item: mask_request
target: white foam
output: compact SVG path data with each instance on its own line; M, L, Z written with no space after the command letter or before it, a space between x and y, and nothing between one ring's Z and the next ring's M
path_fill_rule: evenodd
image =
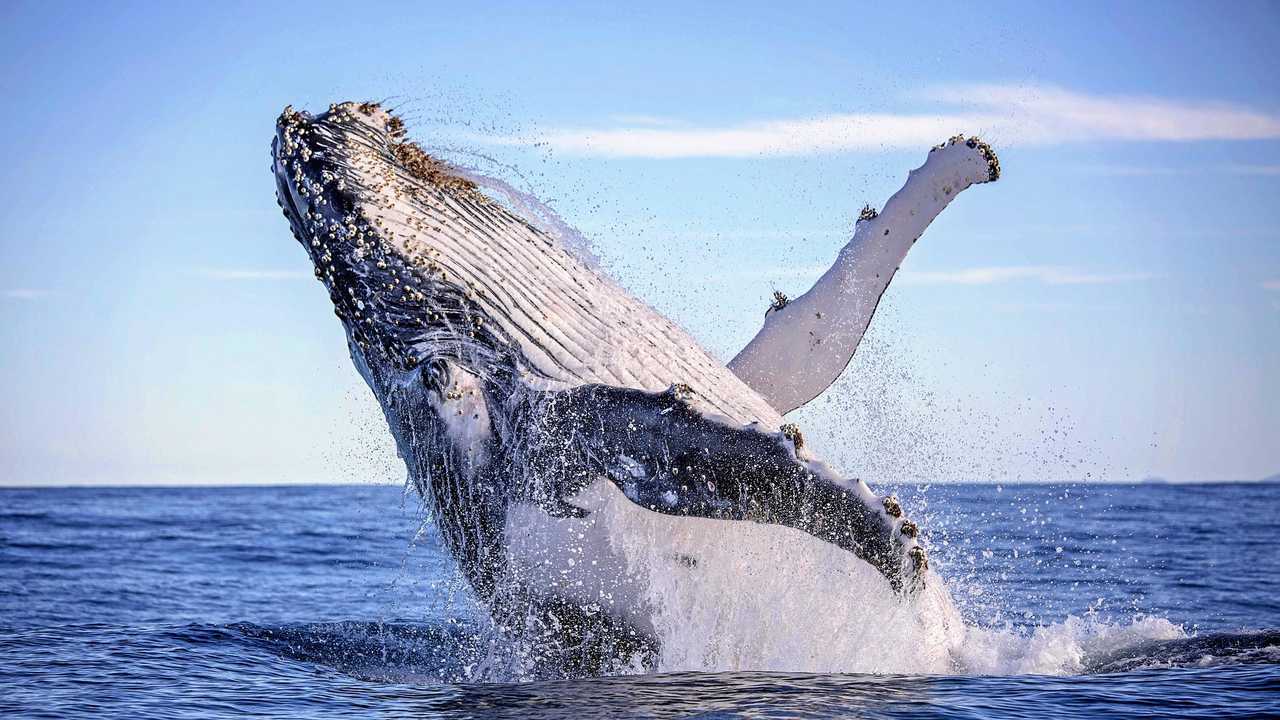
M529 591L570 598L628 620L658 639L662 648L658 671L717 671L750 670L888 673L945 673L955 668L951 648L963 640L965 630L940 577L928 575L926 589L909 600L895 594L879 571L848 552L790 527L745 522L671 516L640 508L608 481L600 480L569 500L590 513L585 518L555 517L517 507L507 516L508 568Z
M1030 674L1053 675L1068 675L1081 673L1086 669L1085 660L1148 641L1180 639L1187 636L1183 629L1163 618L1151 617L1137 617L1127 622L1111 623L1090 617L1072 616L1061 622L1037 627L1027 634L1008 629L987 629L970 626L966 628L964 641L953 650L957 663L956 671L965 674L998 675Z
M600 480L570 500L590 513L585 518L552 517L532 509L513 508L507 524L511 570L529 590L560 596L625 619L657 637L662 650L654 670L662 672L764 671L834 673L1011 675L1016 674L1070 675L1086 671L1087 661L1145 641L1184 638L1184 630L1162 618L1146 617L1110 623L1092 614L1028 630L981 627L964 622L943 579L930 571L925 591L907 600L894 593L879 572L850 553L791 528L747 522L675 517L647 510L631 502L611 482Z
M1087 661L1143 642L1186 638L1183 629L1163 618L1141 617L1115 623L1089 617L1074 617L1027 631L978 627L962 621L943 582L935 574L926 593L908 602L894 596L864 564L839 557L839 549L812 546L800 537L786 538L786 529L738 523L742 530L700 544L700 577L655 574L648 592L657 609L655 624L663 648L658 670L715 672L749 670L833 673L950 674L979 675L1073 675L1087 670ZM653 556L653 544L638 553ZM637 547L654 538L639 537Z

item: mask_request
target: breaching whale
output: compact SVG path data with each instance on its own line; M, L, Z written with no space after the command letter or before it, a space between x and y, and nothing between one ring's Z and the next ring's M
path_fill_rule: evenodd
M637 299L567 248L533 219L518 215L466 176L406 139L403 122L373 103L341 103L315 115L286 108L278 120L271 154L278 201L342 322L353 362L381 404L411 481L430 505L446 543L471 587L504 631L540 642L568 673L585 672L608 658L652 658L661 650L647 586L663 574L694 573L726 523L752 523L773 528L785 542L830 549L871 571L858 579L908 599L934 582L917 528L893 496L878 497L863 481L843 478L810 454L799 430L782 417L829 387L848 363L887 285L912 243L947 203L966 187L998 178L998 161L986 144L959 136L934 148L926 163L880 213L864 208L850 244L812 290L793 301L777 295L758 336L728 365L710 356L687 332ZM650 529L644 562L639 562L626 532L643 524Z

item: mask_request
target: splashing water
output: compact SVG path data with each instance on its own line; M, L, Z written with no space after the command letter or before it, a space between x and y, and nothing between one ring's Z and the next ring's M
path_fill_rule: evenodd
M585 235L566 221L551 207L537 197L531 189L519 189L510 182L482 171L479 167L452 162L451 166L461 176L474 183L489 196L498 201L548 235L589 267L599 270L601 265L590 241ZM518 170L480 152L454 148L444 149L433 149L433 152L466 158L477 165L482 164L492 167L497 171L512 173L519 177Z

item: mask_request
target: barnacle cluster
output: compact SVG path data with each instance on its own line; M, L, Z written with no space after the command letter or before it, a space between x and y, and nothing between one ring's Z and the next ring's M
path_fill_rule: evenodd
M962 143L972 149L977 149L987 163L988 169L988 177L987 182L993 182L999 179L1001 172L999 160L991 146L976 136L967 137L963 134L959 134L950 138L945 142L931 148L931 152Z
M786 423L779 428L784 438L790 441L797 450L804 448L804 438L798 425L793 423Z
M788 296L783 292L775 290L773 293L773 298L769 309L772 311L779 311L786 307L790 301Z

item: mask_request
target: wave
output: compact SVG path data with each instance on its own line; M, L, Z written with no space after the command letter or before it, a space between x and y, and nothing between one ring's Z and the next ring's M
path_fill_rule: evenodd
M1091 674L1109 674L1161 669L1193 668L1280 663L1280 629L1250 632L1218 633L1160 641L1145 641L1088 659L1085 671Z

